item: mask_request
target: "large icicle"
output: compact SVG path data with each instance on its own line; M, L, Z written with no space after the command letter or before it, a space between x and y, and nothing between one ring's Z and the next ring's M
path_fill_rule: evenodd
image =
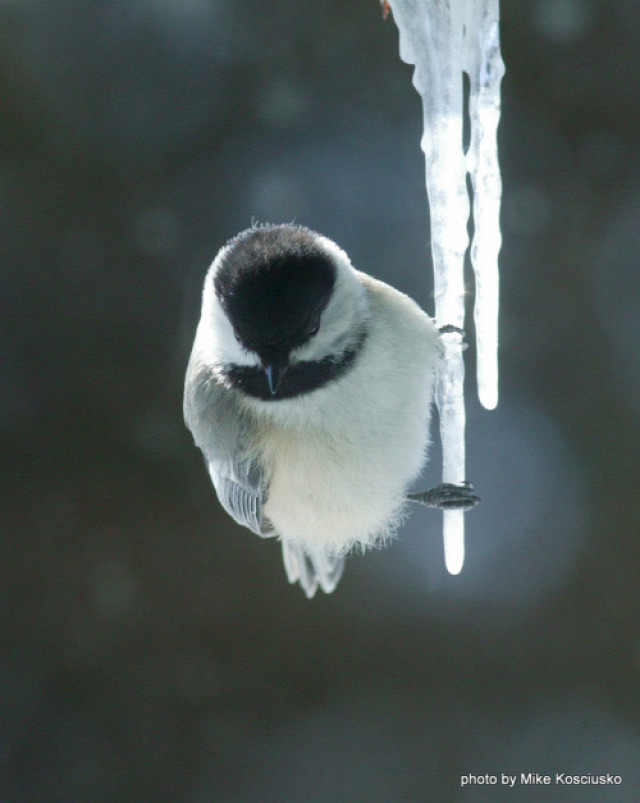
M464 328L464 258L468 245L469 196L466 181L469 172L473 190L474 236L471 251L476 287L475 320L476 326L478 393L481 403L490 410L496 406L498 395L497 347L498 298L498 254L501 241L499 223L501 185L497 154L496 133L500 110L500 84L504 71L499 44L499 0L391 0L393 15L400 32L400 57L415 66L413 82L422 98L424 119L423 147L426 163L426 183L430 206L432 251L435 281L435 314L438 325ZM465 480L465 430L463 341L459 333L444 334L445 352L436 392L443 452L443 481L458 484ZM464 513L452 510L444 513L445 564L452 574L460 573L464 560ZM471 139L467 155L463 148L463 72L468 73L470 86L469 109Z

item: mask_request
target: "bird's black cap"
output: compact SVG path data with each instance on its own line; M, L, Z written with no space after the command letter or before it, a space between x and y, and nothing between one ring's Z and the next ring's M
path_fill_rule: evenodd
M314 333L319 323L321 313L330 299L336 279L336 267L331 257L320 244L317 234L304 227L292 225L260 225L244 231L231 240L222 254L214 278L215 291L236 333L243 345L257 353L263 360L286 359L290 351L306 342Z

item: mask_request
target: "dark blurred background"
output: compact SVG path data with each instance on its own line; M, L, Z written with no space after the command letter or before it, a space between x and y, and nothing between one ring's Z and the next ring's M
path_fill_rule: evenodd
M0 5L0 206L2 510L1 514L0 801L176 801L180 803L491 801L636 801L640 799L640 436L640 154L640 4L635 0L509 0L502 5L504 80L500 151L504 182L500 407L489 414L474 401L473 346L468 351L468 472L484 501L467 519L468 556L462 576L450 578L443 567L440 514L418 509L390 549L351 558L337 592L309 601L286 581L278 546L239 529L221 512L199 454L181 421L182 378L197 320L203 275L220 245L253 221L297 221L328 234L346 249L356 266L393 283L433 312L427 205L424 187L420 101L397 54L398 32L391 18L383 23L377 0L238 0L1 0ZM619 773L619 787L460 787L461 774L556 772ZM438 481L438 446L423 481Z

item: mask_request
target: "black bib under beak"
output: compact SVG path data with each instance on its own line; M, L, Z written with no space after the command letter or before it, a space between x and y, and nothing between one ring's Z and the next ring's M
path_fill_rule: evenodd
M285 361L272 361L263 365L264 370L266 375L271 395L275 395L279 388L283 378L288 368L288 363Z

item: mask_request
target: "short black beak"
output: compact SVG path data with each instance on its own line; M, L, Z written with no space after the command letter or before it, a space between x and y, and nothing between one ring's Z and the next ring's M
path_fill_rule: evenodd
M271 395L275 395L277 393L288 367L288 363L285 361L273 361L263 365L264 370L266 375Z

